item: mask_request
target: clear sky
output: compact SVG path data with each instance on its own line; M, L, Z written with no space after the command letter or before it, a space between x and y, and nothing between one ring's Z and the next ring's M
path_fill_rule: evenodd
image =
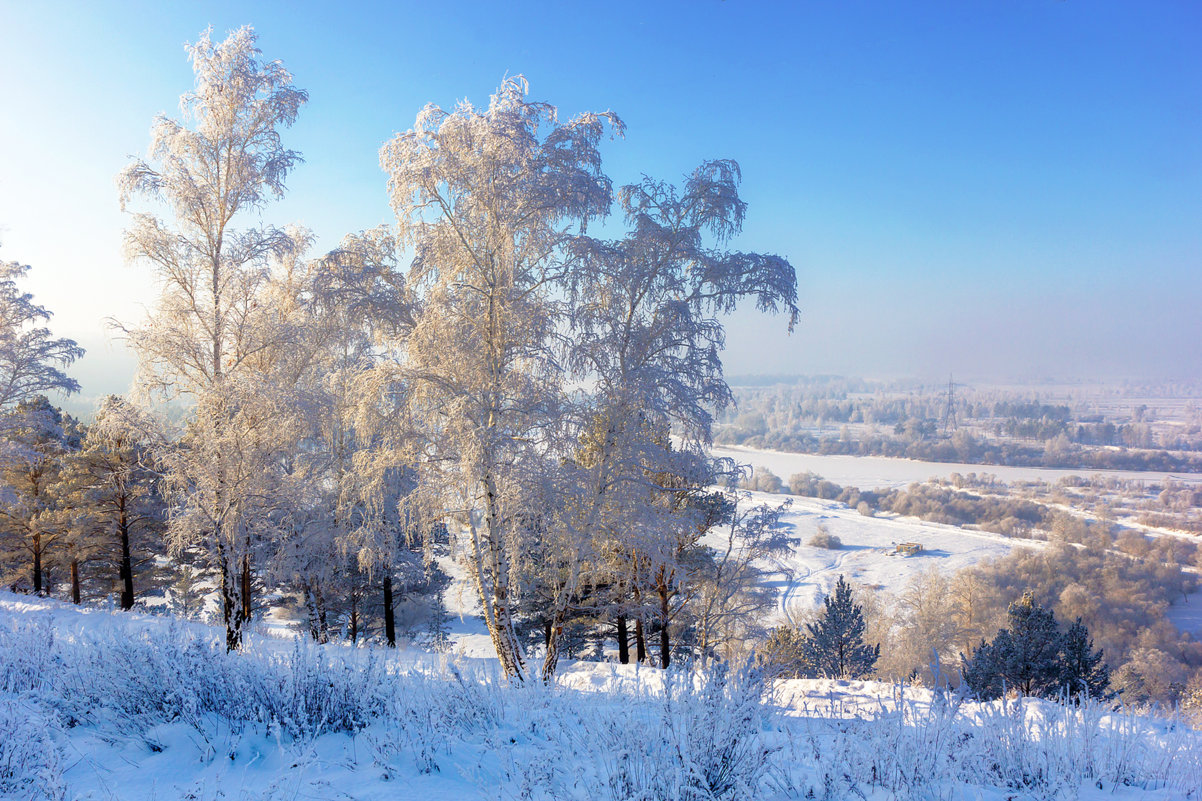
M684 2L244 3L67 3L0 0L0 259L31 263L36 297L55 312L54 327L92 349L78 371L87 395L120 389L129 381L129 361L105 341L104 317L135 322L155 296L147 268L123 264L119 249L122 225L113 178L131 154L144 152L153 115L173 112L192 78L182 45L211 23L217 37L242 24L255 25L265 56L282 60L312 97L284 141L304 154L286 198L265 213L274 222L300 221L315 231L324 250L346 234L390 219L377 148L430 101L447 106L464 97L482 105L505 74L526 74L534 97L556 104L564 115L611 108L629 125L626 139L606 145L607 172L619 183L647 174L674 180L705 158L728 157L741 162L750 214L738 247L780 253L798 268L803 318L797 333L785 339L783 321L740 312L729 322L727 373L802 373L987 377L1201 378L1202 369L1202 2L1031 0L920 2Z

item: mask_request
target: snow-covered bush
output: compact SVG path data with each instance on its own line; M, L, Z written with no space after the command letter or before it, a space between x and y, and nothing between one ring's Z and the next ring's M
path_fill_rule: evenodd
M575 664L561 685L502 682L495 663L249 638L242 652L226 654L220 631L144 617L58 611L57 615L21 615L0 624L0 798L68 798L91 786L100 758L64 759L79 746L123 762L145 758L190 770L168 794L208 799L236 762L239 777L254 764L261 786L239 797L279 797L262 788L294 793L300 782L313 782L313 797L331 797L331 769L359 783L394 780L453 797L589 800L793 798L1064 798L1136 788L1180 800L1202 784L1202 734L1178 721L1123 712L1089 699L1073 706L1042 698L976 703L946 692L855 681L781 680L768 687L757 673L683 667L667 671L632 666ZM284 784L282 770L319 764L320 771Z
M695 681L693 676L672 675L666 682L662 712L663 742L669 747L648 749L660 761L667 761L665 774L672 776L672 789L680 789L680 794L665 793L662 798L701 799L746 798L755 795L774 749L764 744L761 734L764 686L759 674L750 670L729 674L725 665L718 664Z
M539 703L520 705L541 710L524 729L543 732L538 747L541 757L514 770L515 783L524 788L522 798L611 799L615 801L712 801L758 797L762 781L777 748L764 741L765 686L759 674L748 670L730 673L723 664L701 673L686 668L655 675L663 681L595 699L575 693L543 695ZM570 773L548 767L575 763L580 768Z
M249 684L257 717L278 727L290 736L299 739L308 739L326 732L356 732L384 711L385 695L388 689L381 663L371 650L363 659L355 661L328 659L324 650L304 638L297 638L286 657L271 656L262 661Z
M14 620L0 627L0 694L32 694L42 688L48 676L53 675L55 632L46 619L34 618L28 621Z
M504 711L503 694L494 676L483 671L465 671L453 663L444 660L436 671L415 670L388 680L393 691L384 694L381 718L386 722L366 732L366 738L372 750L374 764L382 769L384 777L391 777L401 762L411 760L416 770L423 774L441 771L442 756L450 753L454 744L492 732L501 727Z
M807 546L832 550L842 549L842 543L839 537L830 532L829 528L824 524L819 524L815 532L807 542Z
M383 711L386 684L381 663L371 652L354 662L329 659L321 648L299 639L286 652L266 651L247 657L228 654L215 636L203 636L173 624L162 629L119 633L104 629L82 631L69 644L50 636L47 626L36 623L11 627L0 635L6 658L0 661L0 692L35 691L70 724L85 722L125 736L141 736L159 724L181 721L203 734L213 728L213 718L242 725L262 724L268 733L276 729L289 738L307 740L326 732L357 731Z
M66 785L63 779L63 749L56 725L33 704L10 697L0 697L0 798L28 801L58 801L66 796Z
M755 468L750 475L741 479L738 484L741 489L759 492L778 494L784 491L784 485L779 476L765 468Z
M1082 784L1137 787L1147 789L1202 787L1202 738L1179 723L1114 712L1110 706L1088 699L1075 706L1039 699L1003 699L987 704L969 704L949 693L916 694L899 684L891 699L882 699L875 709L844 708L834 695L826 708L816 708L788 733L786 748L769 780L787 795L825 798L857 795L867 788L883 788L896 799L946 797L951 787L1001 787L1013 797L1050 799L1075 796ZM787 767L806 763L806 771L789 773Z

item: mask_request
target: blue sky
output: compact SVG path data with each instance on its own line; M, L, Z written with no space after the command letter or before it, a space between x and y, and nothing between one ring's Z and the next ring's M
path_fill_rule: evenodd
M55 326L93 349L80 371L90 395L128 380L128 362L103 339L103 317L135 321L154 296L147 268L123 264L114 176L130 154L144 151L153 114L173 111L192 79L182 46L211 23L217 36L244 23L254 24L266 57L282 59L312 98L285 142L305 154L286 199L265 212L272 221L301 221L329 248L343 235L390 219L377 149L394 132L407 129L424 103L484 102L505 74L525 73L535 97L556 104L563 114L612 108L629 125L626 139L606 145L607 172L619 183L648 174L673 180L707 157L739 160L750 214L738 247L781 253L798 267L803 321L796 334L785 339L782 321L739 312L729 323L727 373L765 372L987 377L1200 377L1202 363L1202 46L1202 3L1008 0L936 3L857 2L427 3L422 4L66 3L0 2L0 258L32 263L36 296L56 313Z

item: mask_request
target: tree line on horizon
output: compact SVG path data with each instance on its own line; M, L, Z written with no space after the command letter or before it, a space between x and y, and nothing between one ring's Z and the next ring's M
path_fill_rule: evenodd
M954 397L952 407L960 425L954 429L946 425L947 394L904 383L893 385L854 379L818 378L788 385L737 387L737 403L718 413L714 434L715 443L814 454L900 457L927 461L1068 469L1202 472L1202 421L1191 407L1182 425L1155 427L1156 415L1141 403L1127 417L1101 415L1084 403L1047 403L1021 395L995 391L969 391Z

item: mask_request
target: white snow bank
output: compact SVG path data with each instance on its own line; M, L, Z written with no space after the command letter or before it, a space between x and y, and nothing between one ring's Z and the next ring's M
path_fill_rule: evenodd
M1202 736L1174 721L1117 713L1095 703L1072 709L1041 701L971 705L942 694L869 682L790 681L767 687L749 674L663 672L642 667L581 663L567 665L556 686L508 686L496 676L495 663L381 649L323 646L251 636L246 653L224 654L221 632L152 616L90 611L0 592L0 797L63 799L596 799L987 798L1188 799L1202 786Z

